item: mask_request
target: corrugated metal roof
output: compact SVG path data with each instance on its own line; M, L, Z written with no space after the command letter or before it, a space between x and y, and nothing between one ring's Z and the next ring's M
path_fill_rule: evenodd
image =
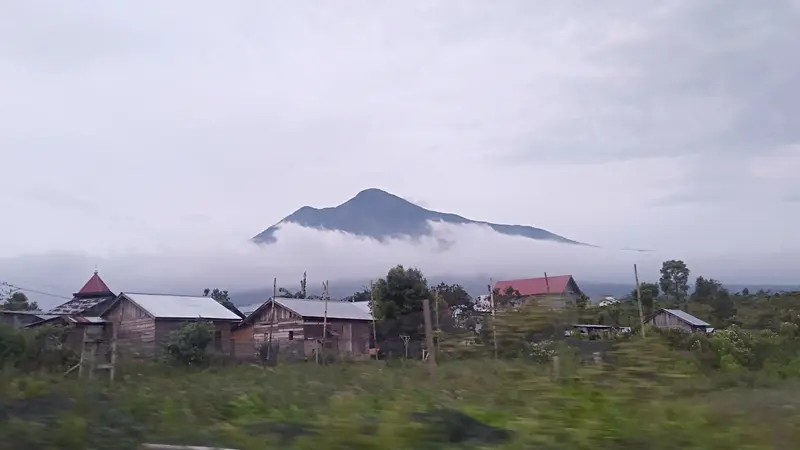
M194 319L201 318L215 320L240 320L240 317L210 297L135 293L122 293L128 298L151 314L154 318Z
M69 301L54 308L47 312L47 314L54 315L73 315L80 314L90 309L107 300L114 299L113 295L99 297L83 298L76 297Z
M286 298L279 297L274 300L279 304L303 317L310 317L321 318L325 316L325 301L321 300L317 300ZM372 317L371 313L354 303L334 301L328 301L327 312L327 317L331 319L360 320L366 320L371 321Z
M572 277L571 275L560 275L556 276L511 280L499 281L495 283L494 289L498 289L502 296L506 289L510 287L518 291L523 296L547 294L548 293L561 293L565 291Z
M260 307L264 304L264 302L260 302L260 303L251 304L246 306L238 307L239 311L248 316L254 312Z
M66 319L74 323L89 324L101 324L107 322L105 319L98 317L72 316L67 316Z
M663 310L669 313L692 325L699 326L710 326L710 324L684 311L675 309L665 309Z
M369 301L361 301L359 302L352 302L351 304L357 307L363 311L371 316L371 307L370 309Z

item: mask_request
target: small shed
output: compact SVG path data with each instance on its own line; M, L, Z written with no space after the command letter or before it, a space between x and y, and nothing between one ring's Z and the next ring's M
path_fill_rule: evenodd
M502 296L508 288L518 291L523 301L534 300L540 304L545 305L557 309L563 308L570 304L576 305L578 300L585 295L571 275L559 275L555 276L499 281L495 283L493 289L498 291Z
M676 328L691 332L709 332L710 328L710 324L684 311L677 309L660 309L645 322L659 328Z
M34 323L46 320L55 316L50 315L39 311L22 311L0 310L0 323L11 326L15 328L22 328Z
M232 326L241 320L239 316L210 297L136 293L121 293L101 316L111 322L117 327L117 345L121 352L136 356L149 357L157 355L160 350L164 348L172 333L188 323L200 320L211 322L215 329L213 348L216 352L230 353L230 334Z

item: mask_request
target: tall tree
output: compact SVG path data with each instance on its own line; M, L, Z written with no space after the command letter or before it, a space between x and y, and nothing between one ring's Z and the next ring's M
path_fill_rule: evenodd
M680 260L670 260L662 262L661 275L659 282L661 290L665 295L672 296L677 303L682 303L686 300L689 287L688 282L690 271L684 261Z
M440 328L460 326L469 326L470 324L466 322L473 317L475 312L475 303L473 299L460 284L449 285L443 282L431 289L432 304L432 308L437 309L439 313Z
M381 330L386 337L397 337L401 335L407 335L417 340L424 334L423 325L423 300L428 297L430 293L427 285L427 281L419 269L415 268L406 269L401 264L388 271L387 276L378 280L374 286L372 311L376 319L381 322Z
M209 296L225 307L239 316L239 317L244 318L244 314L240 312L232 302L229 295L227 290L213 289L213 290L206 288L203 292L204 298Z
M35 311L39 310L37 302L31 302L23 292L17 291L7 296L4 301L0 305L0 310L13 311Z

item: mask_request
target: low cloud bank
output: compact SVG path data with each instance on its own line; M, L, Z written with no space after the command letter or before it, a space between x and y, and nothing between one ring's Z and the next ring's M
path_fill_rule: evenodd
M431 279L482 275L498 278L528 277L571 273L583 281L608 282L633 282L633 263L638 265L641 281L656 280L659 276L660 262L666 259L684 259L692 271L692 277L699 275L710 276L729 283L796 284L800 278L795 276L800 268L800 254L737 254L734 248L727 254L680 253L622 251L529 240L501 235L486 227L474 225L451 225L431 223L432 235L417 239L399 238L381 242L336 232L313 230L294 225L284 226L277 234L278 242L268 246L258 246L245 241L215 240L178 242L171 245L99 255L67 253L30 255L0 261L1 280L27 288L67 297L80 288L96 266L113 290L182 293L199 293L204 288L218 287L232 291L271 288L273 278L277 278L279 286L295 287L305 270L313 280L353 280L379 277L396 264L419 267ZM60 303L60 298L28 293L45 306Z

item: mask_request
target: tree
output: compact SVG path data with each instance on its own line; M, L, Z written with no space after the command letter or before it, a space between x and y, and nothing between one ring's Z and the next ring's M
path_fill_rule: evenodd
M385 336L394 338L403 335L409 335L412 339L421 337L424 333L422 328L423 322L423 300L428 297L430 293L427 285L427 281L419 269L413 268L405 269L401 264L388 271L387 276L378 280L374 286L372 311L375 319L381 322L381 330Z
M360 291L356 292L349 296L342 299L342 301L351 302L367 302L371 300L371 290L365 287Z
M307 292L307 273L303 272L303 277L300 281L300 290L293 292L286 288L282 287L278 289L279 297L287 298L308 299L322 299L322 297L318 295L309 295Z
M13 311L36 311L39 309L37 302L31 302L23 292L17 291L10 294L0 305L0 310Z
M231 301L227 290L214 289L212 290L205 288L203 294L204 298L209 296L228 309L236 314L241 318L245 318L244 314L241 313Z
M678 260L669 260L662 263L661 273L661 277L659 282L661 290L665 295L672 296L676 302L680 303L686 300L688 289L688 280L690 272L684 261Z
M475 303L473 299L460 284L449 285L443 282L431 289L431 296L433 299L432 307L434 310L438 309L439 314L440 328L451 326L465 326L470 328L470 323L466 323L474 316L475 310Z
M644 282L640 284L639 289L641 292L641 303L645 314L649 314L653 311L656 299L657 299L660 293L659 284ZM635 301L639 301L637 289L636 291L635 287L629 296Z
M709 304L720 290L724 289L721 282L711 278L707 279L699 275L695 282L695 289L689 299L694 302Z
M721 325L725 325L738 313L733 300L728 290L724 288L720 288L714 295L711 301L711 305L712 309L711 314Z
M521 306L523 299L519 291L515 289L511 286L507 286L502 292L496 288L492 290L496 310L502 310Z

